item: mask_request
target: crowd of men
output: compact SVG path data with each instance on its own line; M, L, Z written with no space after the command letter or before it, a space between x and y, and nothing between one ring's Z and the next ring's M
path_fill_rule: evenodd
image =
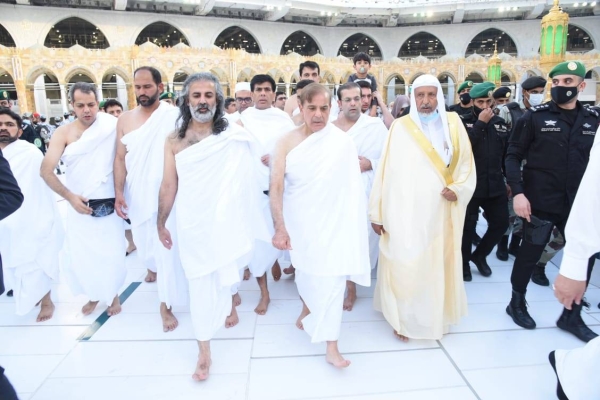
M534 76L522 82L523 102L510 102L511 90L486 82L475 84L467 80L457 89L461 101L447 109L441 84L433 75L422 75L413 82L411 96L399 96L387 107L370 72L369 56L361 52L354 57L355 74L333 94L319 83L321 68L312 60L300 64L296 92L288 100L269 75L260 74L235 86L235 98L226 98L217 77L205 72L190 74L178 96L165 91L159 71L149 66L136 69L133 81L137 107L126 112L116 99L99 104L95 85L76 82L68 92L75 119L51 131L47 149L20 139L29 125L7 107L0 109L0 147L26 197L20 209L0 223L0 246L8 288L14 290L17 314L26 314L39 305L38 322L51 319L54 309L49 285L58 278L58 253L63 249L61 273L74 294L84 294L89 300L81 309L88 316L102 301L110 317L121 313L118 291L125 279L125 257L135 250L147 271L146 281L158 284L163 331L170 332L179 326L172 306L189 305L200 355L192 379L207 380L211 363L210 341L220 328L238 324L239 283L251 274L257 279L261 295L255 313L267 314L270 301L266 275L270 270L277 282L281 277L280 260L292 263L283 273L294 273L303 308L295 324L317 342L327 342L326 361L341 369L351 364L339 353L338 342L343 310L351 311L356 299L356 285L370 286L372 269L378 268L373 307L382 313L399 339L439 339L468 312L464 283L472 280L471 262L484 278L493 274L486 260L496 245L499 260L516 256L511 278L512 296L506 311L517 325L532 330L536 325L527 308L526 291L529 280L548 286L543 266L568 238L565 227L585 172L600 120L598 110L581 105L576 96L584 87L585 66L578 62L560 63L550 72L552 101L542 102L547 80ZM560 294L577 285L577 296L563 298L564 309L556 326L597 347L598 338L581 320L584 293L595 259L587 250L572 254L571 266L564 270ZM52 191L69 202L65 230L59 218ZM479 216L487 220L487 231L478 241L475 230ZM61 159L67 167L66 180L60 180L55 171ZM36 253L28 245L33 238L22 227L35 226ZM130 229L128 248L122 237ZM585 272L578 267L584 252ZM39 115L33 125L43 124Z

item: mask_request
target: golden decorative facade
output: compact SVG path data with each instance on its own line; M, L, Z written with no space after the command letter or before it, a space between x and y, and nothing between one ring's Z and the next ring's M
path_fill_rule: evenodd
M237 81L249 81L254 74L263 73L271 75L281 88L285 87L288 93L298 79L298 65L305 60L317 61L321 68L322 82L332 88L347 81L349 75L354 72L351 60L343 57L329 58L319 55L307 58L293 53L285 56L249 54L241 50L197 49L181 44L171 48L161 48L149 43L138 46L92 51L77 45L67 49L54 49L43 47L23 49L1 47L0 52L0 74L10 74L15 85L21 112L35 111L34 83L41 74L50 74L57 77L64 105L66 100L66 89L78 74L86 75L96 84L101 85L105 76L115 74L122 78L127 88L129 108L135 107L135 98L132 85L132 73L138 66L148 65L157 68L161 73L166 87L172 88L177 73L191 73L201 71L209 71L215 74L226 87L226 93L233 96L232 89ZM473 72L487 80L488 62L484 57L453 58L445 56L437 59L418 57L411 59L394 58L388 61L378 62L372 66L370 73L375 76L381 86L388 87L392 78L409 85L420 74L428 73L439 77L447 76L457 85ZM502 59L501 72L510 78L511 85L520 82L525 74L545 76L546 72L538 58L514 58L500 53ZM596 51L581 55L566 55L566 60L581 60L588 70L600 71L600 55ZM596 98L600 99L600 94L596 89ZM383 92L385 98L388 92L387 87ZM406 90L398 89L402 94Z

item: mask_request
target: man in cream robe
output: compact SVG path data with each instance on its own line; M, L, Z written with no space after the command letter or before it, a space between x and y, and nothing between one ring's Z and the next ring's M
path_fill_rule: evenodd
M64 252L64 272L68 284L74 295L84 294L91 300L81 309L84 315L91 314L99 301L109 304L107 312L110 317L122 311L118 293L125 280L125 242L123 238L124 222L112 209L111 201L115 195L113 177L113 163L115 155L116 124L118 119L108 114L98 112L97 90L95 85L81 82L73 85L70 91L71 104L78 118L74 122L58 128L51 139L50 146L41 166L41 175L48 186L70 203L67 213ZM62 184L54 173L54 169L61 157L68 169L66 186ZM103 203L104 207L97 207L95 211L90 207L90 203Z
M251 273L256 277L261 291L261 300L255 310L257 314L262 315L266 313L270 299L267 284L266 272L269 267L273 266L274 271L278 269L278 273L272 273L277 281L281 276L281 271L277 259L282 256L282 252L273 246L270 239L274 234L268 196L269 184L269 162L276 143L284 134L294 129L294 124L288 114L279 109L272 106L276 85L274 80L268 75L259 74L254 76L250 82L254 106L245 110L238 123L253 135L260 147L260 180L261 184L260 203L262 214L266 224L270 230L267 241L257 241L253 258L249 265Z
M465 212L476 185L475 169L469 139L457 114L445 111L442 89L437 79L429 74L416 79L413 85L410 114L394 121L384 147L370 197L369 214L374 229L381 234L377 284L374 299L375 309L383 312L384 316L401 339L438 339L468 311L462 276L461 243Z
M273 158L270 191L270 198L275 230L273 243L279 250L289 250L293 264L296 268L296 283L304 305L296 326L310 334L312 343L327 341L326 360L338 368L345 368L351 363L339 353L337 343L341 327L343 298L347 279L364 286L370 286L370 268L368 250L367 221L365 217L366 202L355 145L348 135L333 125L328 123L331 95L326 88L314 82L305 88L300 97L300 110L303 115L305 124L288 133L278 142Z
M352 81L339 87L337 92L339 106L341 111L334 125L347 133L352 139L359 155L358 160L360 166L366 204L368 200L384 142L388 131L381 119L361 113L361 87ZM368 223L369 249L369 254L371 269L375 268L379 252L379 237ZM349 280L347 287L347 292L344 304L344 310L351 311L356 299L356 285ZM365 214L368 220L368 209Z
M17 315L26 315L40 302L41 308L36 321L41 322L51 319L55 307L51 299L51 284L58 278L59 266L59 254L63 241L64 232L54 196L39 174L43 156L36 146L24 140L17 140L22 132L20 117L8 109L0 109L0 148L6 158L24 196L24 202L17 211L0 222L0 254L3 254L3 265L7 286L14 290Z
M190 76L183 85L181 111L182 123L178 130L167 139L165 146L165 169L160 191L158 222L158 232L162 245L171 251L178 251L189 284L191 317L200 352L193 380L207 380L211 363L210 340L222 326L231 327L237 323L237 314L232 304L231 287L240 281L239 270L250 262L256 240L268 241L268 233L262 216L257 212L260 189L258 174L259 157L252 136L237 124L229 124L223 117L223 93L217 77L209 73L197 73ZM174 225L177 237L173 237L165 223L175 203ZM174 250L174 240L178 240L178 250Z
M156 226L158 207L158 195L163 172L165 139L175 128L180 109L158 99L163 90L159 72L151 67L141 67L133 73L138 107L122 114L117 125L117 153L114 166L115 175L116 211L122 218L130 220L132 233L136 244L138 257L148 271L146 282L157 281L161 315L164 333L177 328L178 322L171 310L173 305L187 305L187 300L185 278L178 259L171 256L175 253L166 253L157 241Z

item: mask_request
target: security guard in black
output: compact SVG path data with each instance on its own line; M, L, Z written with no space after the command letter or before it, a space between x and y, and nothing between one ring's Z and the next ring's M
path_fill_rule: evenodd
M473 196L467 208L462 241L463 277L466 282L471 280L469 261L473 262L483 276L489 276L492 272L486 261L487 257L502 237L508 226L509 221L507 188L503 172L504 157L507 144L509 130L504 120L493 113L491 93L494 89L494 84L490 82L485 82L473 86L470 92L474 104L472 113L460 116L470 138L477 172L477 185ZM471 246L480 207L484 210L488 224L488 229L476 249L471 253Z

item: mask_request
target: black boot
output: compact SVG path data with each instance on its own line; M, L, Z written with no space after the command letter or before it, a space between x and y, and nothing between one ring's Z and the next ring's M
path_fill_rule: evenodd
M513 233L511 239L509 246L508 251L509 254L514 256L515 257L517 256L521 241L521 236Z
M587 342L599 336L589 328L587 326L581 318L581 312L584 305L588 306L589 304L582 301L582 303L578 305L574 302L571 310L564 309L562 314L556 323L559 328L571 333L581 340L587 343Z
M468 263L465 265L463 265L463 281L466 282L471 282L472 280L472 275L470 270L470 266Z
M7 290L6 296L9 297L13 297L13 291L12 289L8 291Z
M496 255L499 260L504 261L508 261L509 257L508 248L508 243L509 237L508 235L504 235L498 244L497 247Z
M548 279L545 274L545 265L547 264L541 263L537 263L534 269L531 277L531 281L538 285L543 286L549 286L550 284Z
M478 246L480 243L482 239L479 235L475 232L473 236L472 243L474 246Z
M549 361L556 375L557 379L557 387L556 391L557 397L560 400L569 400L565 393L564 392L557 373L556 366L555 351L552 351L549 355Z
M526 329L535 329L536 325L535 321L531 317L528 312L524 294L519 293L513 290L512 293L512 297L510 302L506 309L507 314L512 317L513 321L518 325Z
M471 257L471 261L475 264L481 275L485 277L489 277L492 273L492 271L487 262L485 257L481 257L474 255Z

